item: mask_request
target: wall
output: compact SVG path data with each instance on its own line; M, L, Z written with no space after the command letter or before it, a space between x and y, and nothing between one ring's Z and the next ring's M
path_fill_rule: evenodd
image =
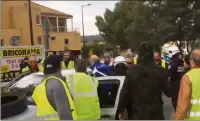
M10 46L10 42L9 42L13 35L14 36L20 36L20 40L21 38L21 29L4 29L0 32L2 32L2 37L4 45L5 46Z
M30 37L30 28L29 19L28 6L28 2L26 1L8 1L4 0L6 1L1 2L1 7L2 23L2 31L5 31L1 34L4 36L2 36L5 42L4 42L6 45L9 44L9 40L11 36L18 35L19 35L20 32L20 45L29 45L31 44ZM61 51L65 48L64 39L69 39L70 48L73 50L80 50L81 46L80 39L80 34L75 32L70 32L66 33L50 33L50 36L56 36L56 40L55 42L51 42L50 40L50 49L56 51L61 50ZM32 15L33 35L34 41L34 45L38 45L38 36L42 36L42 41L43 39L43 34L42 25L36 25L36 15L41 15L41 8L37 5L32 3L31 6Z
M64 42L65 39L68 39L69 40L69 44L68 48L72 50L79 50L81 49L80 34L75 32L71 32L67 33L50 33L51 37L56 37L56 40L50 40L50 50L59 51L63 51L65 46L66 46Z

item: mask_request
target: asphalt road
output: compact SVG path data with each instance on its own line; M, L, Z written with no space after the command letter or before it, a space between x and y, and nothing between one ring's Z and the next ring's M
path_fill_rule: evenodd
M172 120L173 115L174 113L172 104L171 99L163 95L164 107L163 105L164 112L165 120Z

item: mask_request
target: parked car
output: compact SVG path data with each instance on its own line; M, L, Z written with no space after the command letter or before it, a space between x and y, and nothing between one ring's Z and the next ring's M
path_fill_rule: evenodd
M2 95L3 102L2 107L3 107L2 112L3 116L2 119L11 120L24 120L28 119L35 120L37 119L36 114L36 107L31 97L33 91L36 86L41 83L41 82L44 78L44 77L43 73L39 72L37 73L27 74L21 75L16 78L7 85L6 90L9 90L10 92L6 94ZM124 79L124 76L108 76L104 77L100 77L96 79L99 81L98 94L100 94L99 97L101 108L101 119L110 120L114 120L115 118L115 114L117 109L119 96L120 93L119 93L122 87ZM101 87L105 84L113 85L114 89L109 92L108 91L109 96L101 95L101 92L103 92L103 88ZM62 70L62 75L65 76L72 74L76 71L72 69L70 70ZM4 97L8 98L8 94L12 96L9 97L10 100L10 97L17 97L18 95L18 98L13 98L11 102L6 102L6 100ZM105 104L102 104L101 100L107 100ZM7 105L8 104L12 105L7 108L3 105ZM24 95L19 92L26 92L26 95ZM28 104L26 107L26 100L28 100ZM15 102L18 102L17 105L15 105ZM25 105L23 106L18 107L20 106L19 105ZM22 111L20 113L19 109L20 110Z
M36 113L36 107L31 97L33 91L36 86L41 83L41 82L44 78L44 76L42 72L34 73L30 74L29 72L22 74L17 77L7 85L4 89L10 92L1 95L1 119L10 120L37 120ZM101 110L101 120L113 120L115 119L115 115L118 105L120 92L124 82L124 76L104 76L106 77L101 77L95 78L99 81L98 92ZM170 99L163 95L164 105L164 113L165 119L170 120L172 119L173 111L172 105ZM102 92L106 92L105 91L103 87L105 83L106 84L112 85L113 89L108 92L109 96L102 94ZM62 70L62 75L65 76L73 74L76 71L72 69L70 70ZM27 103L28 100L28 105Z

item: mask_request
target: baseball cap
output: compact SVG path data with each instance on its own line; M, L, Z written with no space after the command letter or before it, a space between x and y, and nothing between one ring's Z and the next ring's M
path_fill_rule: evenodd
M44 60L44 74L51 74L57 72L60 67L61 67L61 63L62 59L61 60L60 56L56 55L52 55L48 57Z

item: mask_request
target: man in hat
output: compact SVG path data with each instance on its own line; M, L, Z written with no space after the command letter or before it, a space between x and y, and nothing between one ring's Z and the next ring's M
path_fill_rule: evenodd
M37 106L37 117L39 117L46 120L75 120L77 119L77 115L72 96L71 95L68 87L67 86L65 79L66 78L61 75L61 61L62 61L60 57L56 55L56 56L53 55L48 57L44 60L44 73L45 77L41 84L38 85L35 89L33 93L32 97L34 101Z

